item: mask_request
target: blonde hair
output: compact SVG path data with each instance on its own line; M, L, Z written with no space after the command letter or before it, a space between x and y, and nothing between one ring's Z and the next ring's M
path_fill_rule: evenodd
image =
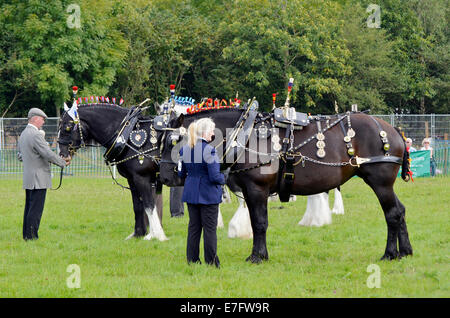
M215 125L214 121L210 118L203 118L198 120L191 123L188 128L188 144L192 149L195 145L198 139L202 137L203 134L214 130L215 129Z

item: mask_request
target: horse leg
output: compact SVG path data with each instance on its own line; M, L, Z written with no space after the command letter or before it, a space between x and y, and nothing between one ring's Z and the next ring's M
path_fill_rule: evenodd
M156 190L155 192L156 204L157 213L160 220L161 225L162 227L163 211L163 198L162 194L156 194Z
M133 237L142 237L146 234L148 226L148 220L146 214L144 213L144 209L143 205L142 200L139 195L133 182L129 180L129 184L132 196L133 207L135 215L135 228L133 233L128 236L125 240L131 239Z
M405 208L403 204L397 199L397 204L400 208L401 216L400 226L398 234L399 252L399 256L400 258L405 256L412 255L413 253L412 247L410 243L409 237L406 224L405 215Z
M344 214L344 208L342 196L340 192L340 187L338 187L334 189L334 203L332 211L333 214Z
M265 189L261 189L255 185L251 185L244 190L244 195L250 214L251 223L253 232L253 247L251 255L245 260L254 263L259 263L263 260L268 260L268 254L266 242L266 233L268 225L267 203L268 193Z
M235 193L238 199L239 205L237 210L232 218L229 223L228 232L228 238L236 238L248 239L253 237L253 235L249 211L247 207L243 198L243 194L239 188L240 191Z
M135 176L134 182L136 189L140 196L141 196L144 210L147 215L149 224L149 233L143 238L146 240L151 240L152 238L156 238L161 241L168 240L162 228L161 221L158 215L157 207L156 190L152 185L149 179L144 177L139 176Z
M399 254L397 247L397 242L401 226L404 221L404 209L394 192L393 187L394 181L385 184L375 177L369 176L371 177L364 177L364 181L373 189L381 205L384 212L387 225L387 242L385 252L381 259L383 260L387 259L390 260L398 258ZM402 234L402 247L405 248L404 241L405 234ZM403 230L406 230L406 224L405 226Z

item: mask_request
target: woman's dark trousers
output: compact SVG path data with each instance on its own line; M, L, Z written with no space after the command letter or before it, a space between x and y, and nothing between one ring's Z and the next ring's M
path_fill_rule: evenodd
M205 262L210 265L214 264L216 267L220 267L220 263L217 254L217 235L216 231L217 229L218 209L219 205L217 204L206 205L200 204L191 204L187 203L190 220L189 221L187 243L187 259L188 263L195 262L200 262L199 253L200 238L203 228L204 252Z

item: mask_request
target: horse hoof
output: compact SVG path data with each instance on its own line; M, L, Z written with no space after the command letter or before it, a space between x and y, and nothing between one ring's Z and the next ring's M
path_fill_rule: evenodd
M125 240L129 240L134 237L135 237L135 232L133 232L133 233L126 237Z
M250 262L254 264L259 264L264 260L268 260L268 257L264 256L265 257L261 256L258 256L253 254L248 257L247 257L246 261L249 262Z
M154 238L159 240L160 241L166 241L169 239L164 235L163 235L159 237L157 237L153 235L152 235L149 234L144 237L144 240L149 240L149 241L153 239Z
M408 256L412 256L413 254L412 250L408 250L406 251L401 251L399 255L399 258L407 257Z
M261 258L254 255L251 255L245 259L247 260L245 261L250 262L254 264L259 264L263 261L262 260Z
M385 253L381 259L380 260L382 261L387 260L389 261L394 260L398 258L398 253L392 254Z

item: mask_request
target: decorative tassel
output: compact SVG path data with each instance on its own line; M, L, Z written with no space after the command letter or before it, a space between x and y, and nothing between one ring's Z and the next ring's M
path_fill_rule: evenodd
M75 100L77 92L78 92L78 87L77 86L73 86L72 88L73 96L74 101Z
M289 107L290 98L290 94L292 90L294 79L295 78L290 78L289 80L288 87L288 91L284 107Z
M170 87L171 100L174 104L175 102L175 85L173 84L171 84Z

